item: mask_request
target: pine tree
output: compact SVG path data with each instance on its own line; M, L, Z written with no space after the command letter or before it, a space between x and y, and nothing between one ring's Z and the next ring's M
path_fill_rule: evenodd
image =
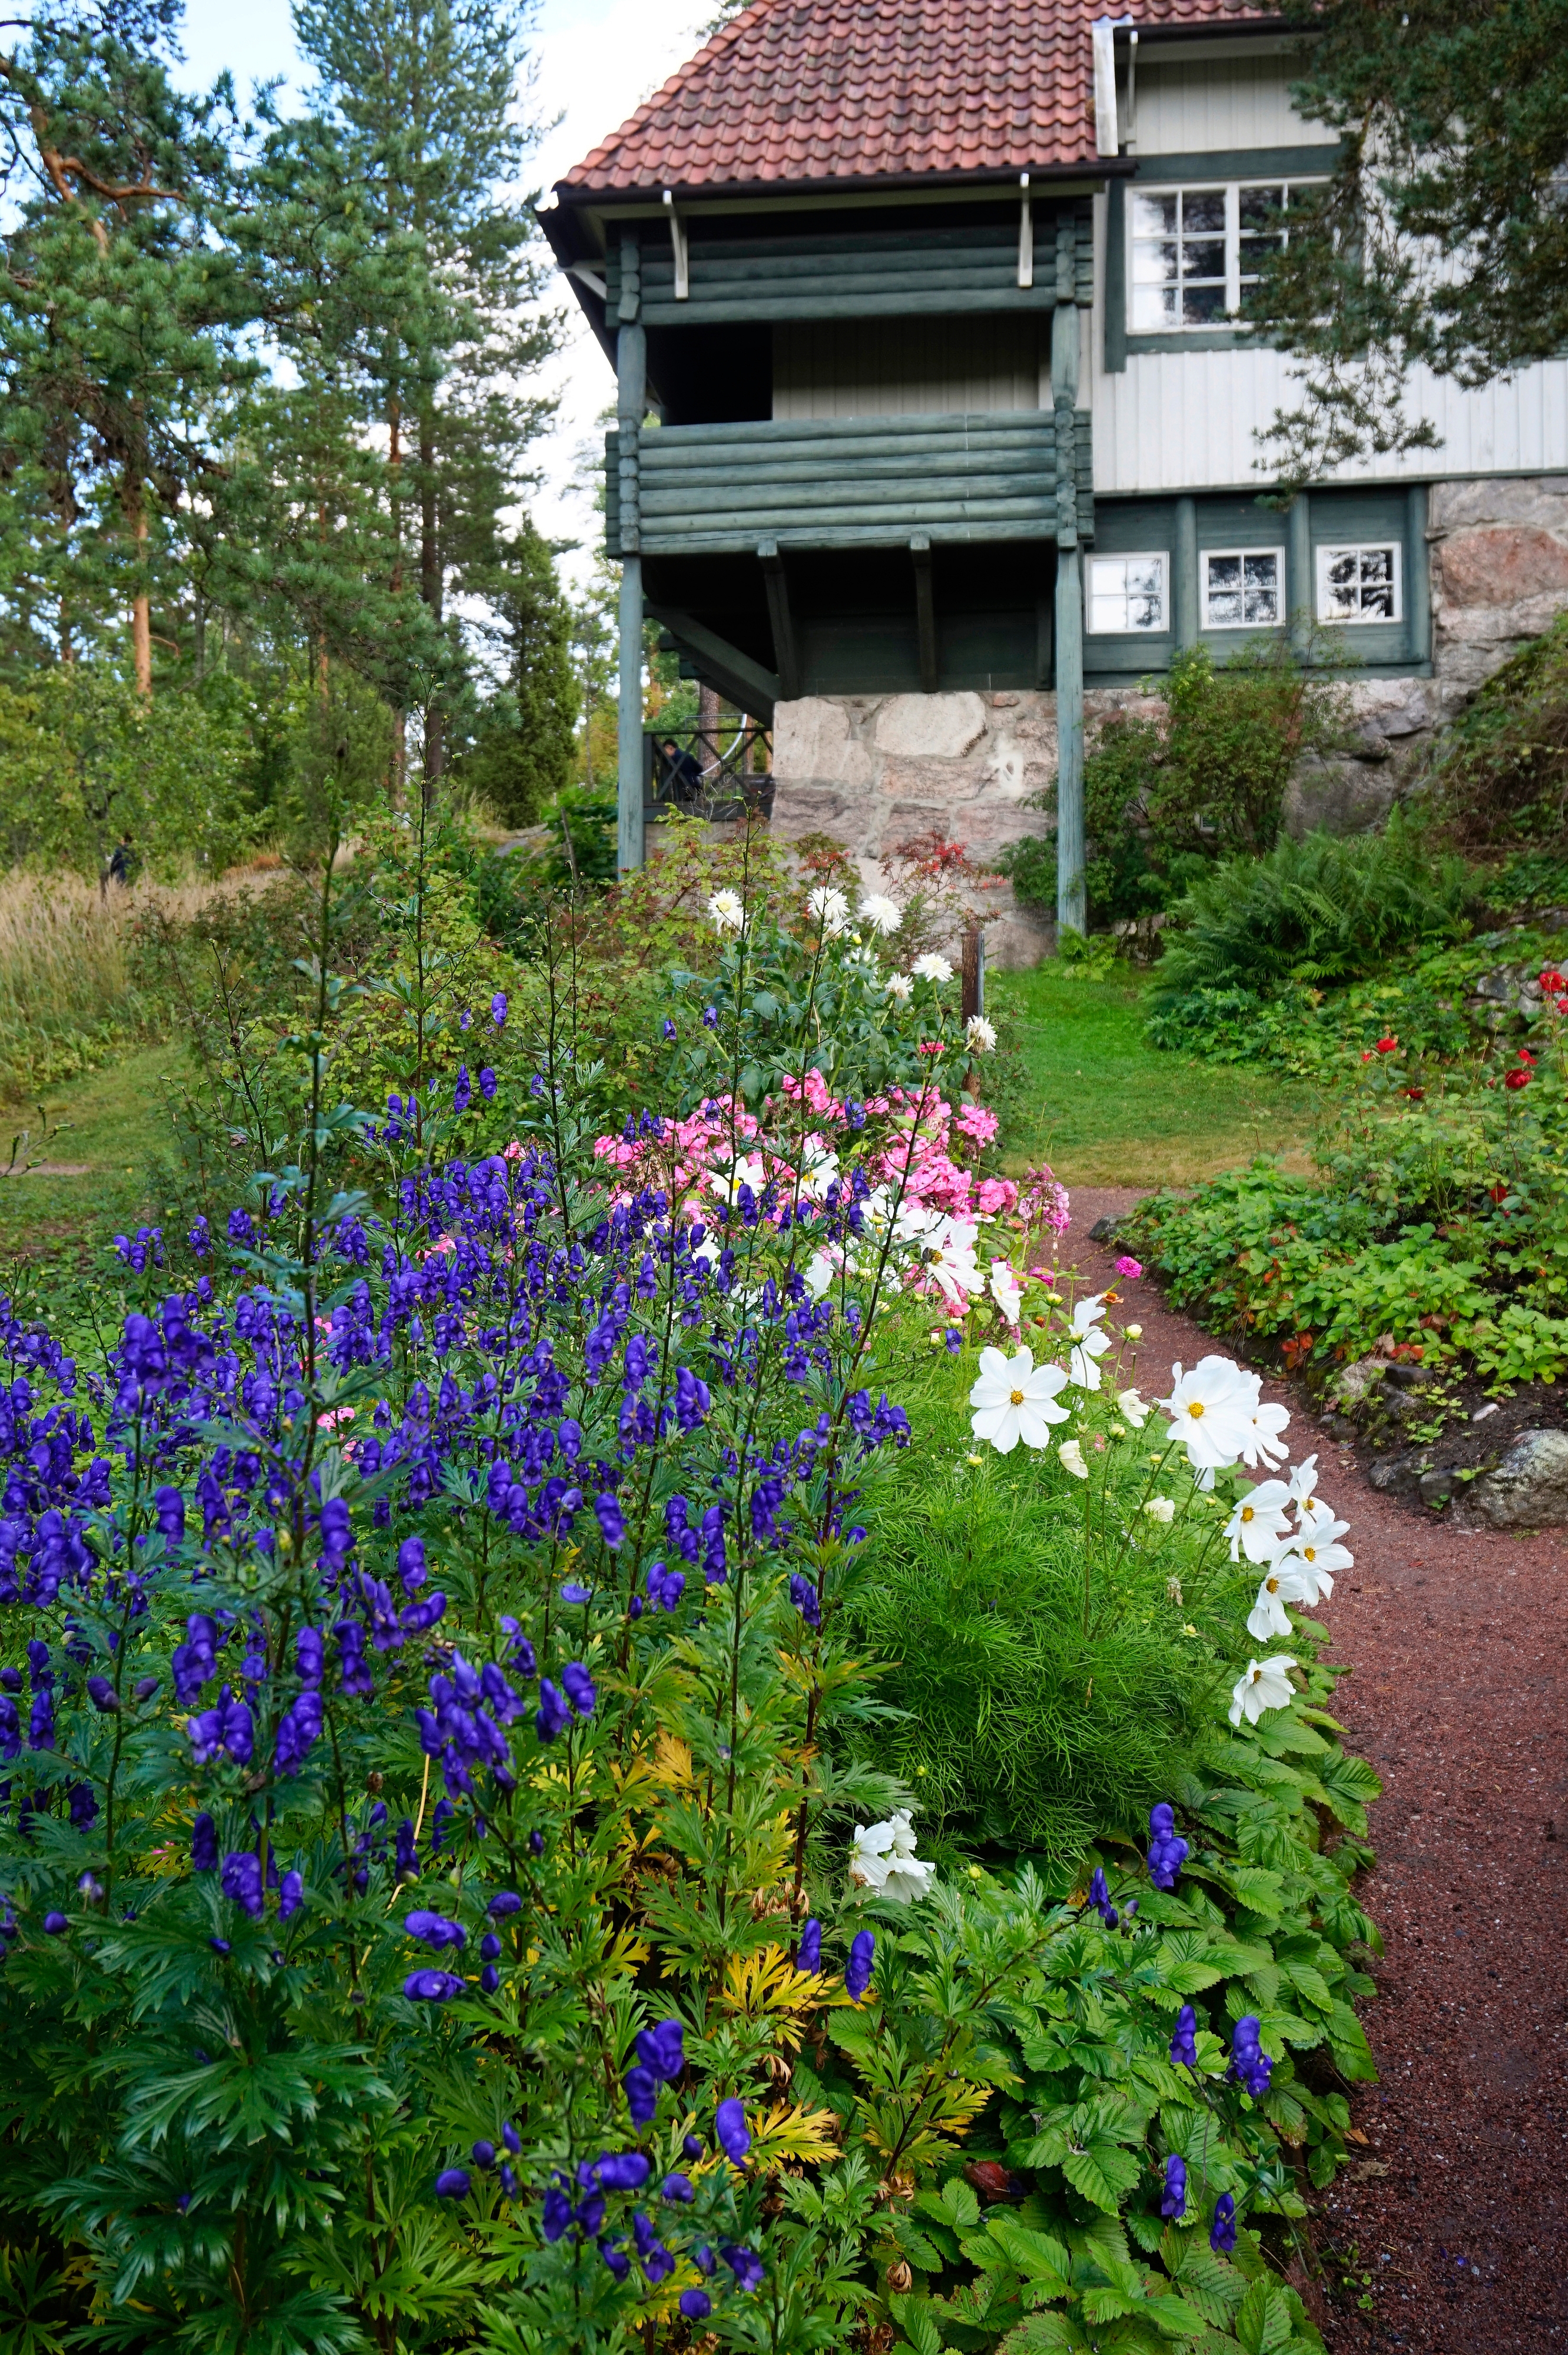
M468 584L485 595L494 618L487 634L505 653L507 667L507 689L478 716L471 748L454 764L461 780L513 826L528 825L571 779L579 697L571 644L572 614L560 585L550 548L526 518L519 531L497 549L496 564Z

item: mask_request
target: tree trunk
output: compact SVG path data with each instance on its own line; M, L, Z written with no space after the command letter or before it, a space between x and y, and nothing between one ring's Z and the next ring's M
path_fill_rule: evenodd
M400 405L395 399L390 405L389 461L390 509L396 554L389 585L394 597L402 590L400 521L401 516L401 469ZM407 765L406 716L400 693L393 715L393 743L390 798L394 810L401 810L406 796Z
M137 576L140 585L132 603L132 638L136 692L144 700L152 699L152 642L150 622L150 595L146 583L146 555L148 540L148 524L144 485L138 470L128 465L124 484L124 505L135 549Z

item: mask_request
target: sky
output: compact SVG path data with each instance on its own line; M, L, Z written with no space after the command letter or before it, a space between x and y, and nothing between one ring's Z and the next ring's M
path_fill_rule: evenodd
M534 171L547 194L551 183L625 119L698 46L713 0L542 0L531 45L537 73L531 112L554 124L539 151ZM548 380L561 400L558 426L536 455L545 480L531 504L536 522L548 538L592 540L598 520L570 488L577 446L597 432L593 421L613 397L613 373L575 304L562 291L572 325L571 343L550 366ZM255 82L282 75L292 91L301 87L301 65L293 42L289 0L186 0L183 78L192 88L207 88L227 67L243 101ZM589 564L586 545L561 563L569 576L581 578Z

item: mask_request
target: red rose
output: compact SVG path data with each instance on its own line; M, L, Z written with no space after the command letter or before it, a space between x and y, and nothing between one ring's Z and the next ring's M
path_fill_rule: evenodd
M1568 989L1568 981L1562 973L1553 968L1545 970L1539 975L1539 986L1543 994L1555 996Z
M1513 1068L1505 1074L1504 1084L1509 1091L1517 1091L1526 1087L1530 1082L1532 1074L1528 1068Z
M1399 1042L1396 1037L1391 1034L1380 1039L1377 1043L1377 1052L1382 1055L1398 1051Z

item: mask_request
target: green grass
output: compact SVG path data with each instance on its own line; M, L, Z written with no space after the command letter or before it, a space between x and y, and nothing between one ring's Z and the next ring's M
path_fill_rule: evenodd
M1099 982L1067 977L1054 959L1029 973L996 975L987 983L990 1002L1017 1015L1028 1075L1026 1103L1013 1125L1010 1167L1044 1157L1067 1184L1145 1187L1191 1183L1265 1153L1285 1156L1287 1167L1300 1167L1320 1102L1314 1089L1263 1071L1216 1065L1150 1046L1144 1028L1153 980L1121 969L1114 979Z
M0 1168L26 1172L27 1164L87 1165L81 1175L53 1175L36 1170L0 1178L0 1265L27 1264L36 1273L48 1264L69 1263L102 1243L114 1231L155 1215L155 1166L169 1155L166 1085L182 1065L182 1050L176 1044L145 1049L45 1095L44 1103L0 1107Z

